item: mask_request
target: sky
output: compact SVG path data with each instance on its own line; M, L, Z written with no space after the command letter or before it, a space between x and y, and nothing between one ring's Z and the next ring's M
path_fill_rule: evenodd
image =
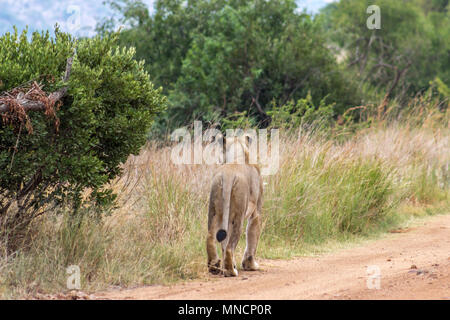
M103 4L104 0L0 0L0 35L13 31L13 25L17 26L19 32L27 26L30 32L37 30L53 30L56 23L58 23L62 31L68 32L78 36L91 36L95 35L95 27L98 21L111 16L113 13L109 7ZM300 9L305 9L309 13L316 13L320 8L335 0L296 0ZM152 9L154 0L142 0Z

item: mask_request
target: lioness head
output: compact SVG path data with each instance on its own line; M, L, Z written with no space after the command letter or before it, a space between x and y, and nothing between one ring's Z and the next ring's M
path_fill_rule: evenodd
M256 164L256 156L253 160L251 156L255 156L257 155L256 145L253 145L253 138L249 133L244 133L237 136L228 137L224 139L225 161L226 163L249 164Z

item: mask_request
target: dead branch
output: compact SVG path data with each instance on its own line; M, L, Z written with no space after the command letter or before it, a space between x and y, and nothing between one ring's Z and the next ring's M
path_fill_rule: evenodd
M14 106L20 106L25 112L30 111L40 111L47 110L48 106L42 101L38 100L34 100L27 94L20 94L18 92L15 98L10 95L6 94L9 102L1 101L5 99L0 99L0 113L3 113L13 111ZM48 101L53 105L58 101L62 99L67 93L68 87L66 86L57 91L52 93L48 95ZM63 79L63 83L67 83L70 76L73 61L73 57L68 57L67 61L65 73Z
M387 92L381 104L379 105L378 110L378 119L380 119L382 114L385 112L385 109L390 97L391 96L399 81L408 70L412 63L412 61L409 61L403 69L397 69L399 68L394 66L395 73L396 71L395 76L390 87Z
M269 117L268 116L261 106L258 100L259 99L260 91L259 89L255 97L252 96L252 100L251 107L254 103L255 104L258 111L261 114L265 117Z

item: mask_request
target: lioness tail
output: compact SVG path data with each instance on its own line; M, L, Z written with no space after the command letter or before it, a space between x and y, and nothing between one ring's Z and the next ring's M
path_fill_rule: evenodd
M234 178L226 175L222 175L222 191L223 207L221 229L217 232L216 237L217 241L221 242L226 239L228 227L230 210L230 204L232 188L234 183Z

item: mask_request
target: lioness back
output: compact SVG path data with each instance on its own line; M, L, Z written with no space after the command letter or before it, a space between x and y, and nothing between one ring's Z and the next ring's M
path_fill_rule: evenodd
M255 252L260 230L260 216L262 201L262 182L259 170L256 166L245 164L225 164L219 167L215 175L213 176L210 197L208 221L208 238L207 242L208 264L210 272L215 273L220 272L220 267L221 263L218 257L214 243L215 239L222 244L222 250L224 258L224 262L223 271L226 276L237 276L237 269L234 260L234 251L239 240L245 218L249 218L249 225L247 229L247 246L242 264L245 270L257 270L258 266L254 259Z

